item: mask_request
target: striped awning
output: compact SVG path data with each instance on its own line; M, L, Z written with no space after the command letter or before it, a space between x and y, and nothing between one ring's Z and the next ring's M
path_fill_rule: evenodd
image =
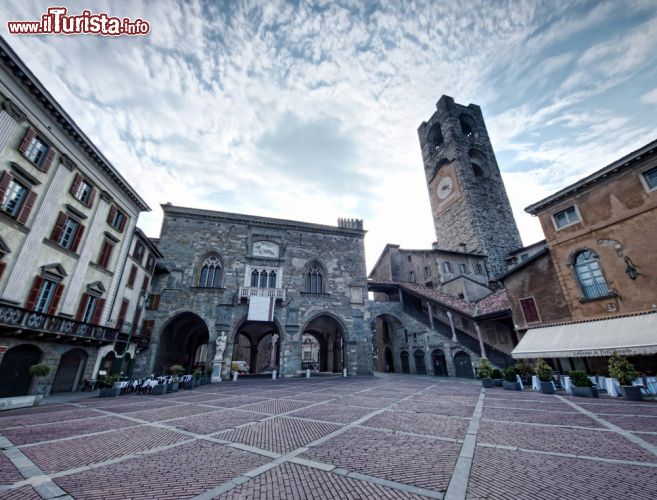
M609 356L614 352L625 355L657 354L657 312L583 322L559 324L529 329L511 354L515 359L530 358L552 358Z

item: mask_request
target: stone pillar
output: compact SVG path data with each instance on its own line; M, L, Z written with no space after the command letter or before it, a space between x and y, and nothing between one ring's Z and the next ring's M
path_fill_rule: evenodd
M446 313L448 317L451 331L452 335L452 341L454 342L458 342L454 325L452 312L448 310Z
M255 374L257 369L257 367L258 347L252 343L250 353L250 364L249 368L250 373Z
M443 348L445 354L445 358L448 376L455 377L456 373L451 347L445 344Z
M4 148L12 134L14 130L18 124L16 119L9 114L5 109L0 112L0 151Z
M132 241L138 214L130 217L121 243L119 253L114 270L113 277L106 295L108 304L105 308L100 319L100 324L105 324L109 317L119 288L119 286ZM141 286L136 283L135 286Z
M428 313L429 319L430 327L433 331L435 329L434 324L433 312L431 303L427 302Z
M269 363L270 367L274 367L277 365L276 352L278 339L276 335L274 334L275 335L271 335L271 344L270 361Z
M481 333L479 324L480 323L476 322L474 324L480 346L481 353L481 357L483 358L487 358L486 354L485 347Z

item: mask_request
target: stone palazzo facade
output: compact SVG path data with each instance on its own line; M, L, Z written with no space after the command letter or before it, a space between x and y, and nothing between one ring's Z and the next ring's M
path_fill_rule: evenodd
M231 368L244 374L267 374L275 370L281 376L296 376L307 368L317 372L347 373L351 375L371 373L372 350L370 321L367 309L367 282L364 252L364 231L360 220L340 219L337 226L331 226L166 205L160 237L156 242L165 258L158 261L147 319L153 330L151 346L143 355L137 369L142 375L165 372L174 364L181 364L187 369L209 369L215 356L216 340L226 334L226 346L222 357L224 378L229 377ZM310 338L319 346L315 362L306 366L303 362L303 340Z

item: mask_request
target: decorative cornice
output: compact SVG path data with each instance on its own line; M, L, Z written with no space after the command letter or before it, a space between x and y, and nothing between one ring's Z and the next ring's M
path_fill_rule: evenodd
M120 240L109 232L105 231L104 234L105 237L115 243L118 243Z
M14 102L7 98L3 103L3 108L13 119L19 123L23 122L27 119L25 114Z
M38 185L42 183L37 179L15 162L10 161L10 166L13 172L19 177L26 182L32 185Z
M70 171L77 169L77 165L66 155L65 154L61 154L61 164Z
M111 195L106 191L102 191L100 194L100 198L110 204L113 203L113 199Z
M88 218L87 215L77 209L71 205L69 204L65 204L65 208L68 209L66 210L76 217L83 220Z

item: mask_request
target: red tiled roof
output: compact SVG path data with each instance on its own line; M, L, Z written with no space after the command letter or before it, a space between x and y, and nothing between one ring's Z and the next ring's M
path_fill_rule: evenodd
M509 300L505 289L500 289L481 299L476 304L476 316L480 316L505 311L511 308Z

